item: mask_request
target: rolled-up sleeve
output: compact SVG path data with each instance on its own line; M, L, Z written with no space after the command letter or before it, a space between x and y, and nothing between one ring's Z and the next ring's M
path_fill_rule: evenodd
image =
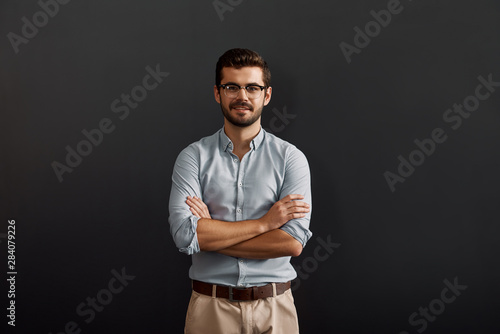
M179 251L189 255L200 252L196 231L199 218L193 215L186 203L187 196L196 196L201 198L201 191L199 179L199 155L193 145L190 145L181 152L177 158L174 166L172 178L172 185L169 203L169 216L170 232Z
M294 146L292 146L289 151L285 163L285 175L282 188L280 192L280 200L290 194L299 194L304 196L303 201L310 205L310 212L303 218L293 219L284 224L280 229L286 232L299 241L302 245L304 247L313 234L309 229L312 207L311 182L309 165L307 159L303 153Z

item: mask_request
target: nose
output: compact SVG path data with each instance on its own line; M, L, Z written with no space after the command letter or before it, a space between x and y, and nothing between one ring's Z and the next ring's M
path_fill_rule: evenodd
M241 99L246 100L248 100L248 97L246 88L242 87L241 87L237 94L236 98L239 99L240 99L240 94L242 94L241 97Z

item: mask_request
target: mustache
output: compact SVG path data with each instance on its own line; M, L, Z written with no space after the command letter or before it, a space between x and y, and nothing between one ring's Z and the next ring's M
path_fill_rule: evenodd
M253 111L253 107L249 103L241 102L236 102L229 105L230 108L243 107L244 107L250 110L251 111Z

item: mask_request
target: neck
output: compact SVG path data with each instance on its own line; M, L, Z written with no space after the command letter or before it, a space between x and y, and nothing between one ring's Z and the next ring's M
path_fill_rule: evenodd
M230 138L233 143L235 150L239 151L239 152L243 151L246 153L250 148L250 143L258 134L261 128L260 119L251 125L246 127L239 127L234 125L225 119L224 122L224 130L226 135Z

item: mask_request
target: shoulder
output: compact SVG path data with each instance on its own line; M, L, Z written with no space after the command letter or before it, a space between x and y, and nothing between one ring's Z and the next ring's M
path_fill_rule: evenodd
M266 145L270 147L272 150L276 150L286 160L294 160L298 159L303 161L307 161L305 154L300 150L293 144L280 138L273 134L266 131L265 136Z
M177 160L197 160L202 152L208 151L214 148L218 145L219 141L220 130L215 133L209 136L204 137L197 141L192 143L183 149L179 154Z

